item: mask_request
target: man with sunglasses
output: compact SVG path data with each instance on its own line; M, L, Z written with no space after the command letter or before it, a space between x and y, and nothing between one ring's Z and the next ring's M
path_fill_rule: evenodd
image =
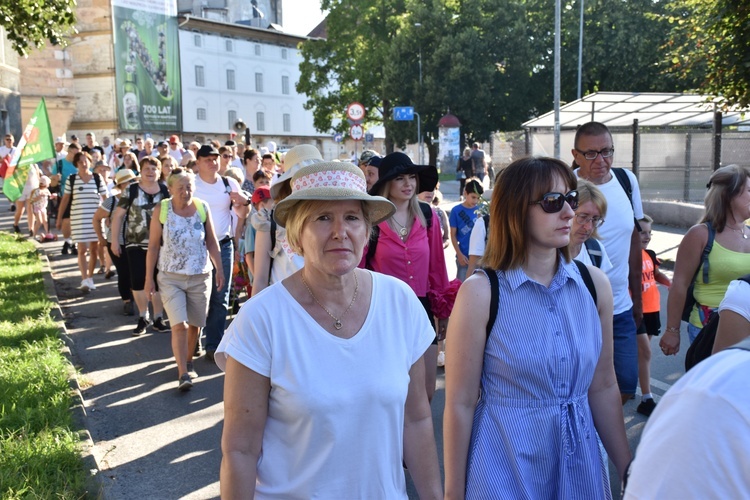
M614 299L614 364L623 404L635 394L638 381L638 357L636 337L636 330L642 319L641 284L642 265L639 233L634 221L643 217L643 212L639 187L636 177L628 170L622 170L629 181L631 191L630 196L612 169L614 149L612 136L606 125L598 122L588 122L577 129L572 153L576 166L576 175L595 184L607 199L607 222L598 229L613 267L607 272L612 288Z

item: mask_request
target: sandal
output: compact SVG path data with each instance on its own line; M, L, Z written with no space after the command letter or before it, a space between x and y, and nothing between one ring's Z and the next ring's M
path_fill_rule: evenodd
M107 271L106 267L104 266L102 266L97 272L97 274L105 274Z

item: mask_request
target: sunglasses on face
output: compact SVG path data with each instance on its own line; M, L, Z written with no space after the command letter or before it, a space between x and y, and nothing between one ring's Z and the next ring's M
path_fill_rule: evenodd
M572 190L565 194L557 192L551 192L544 194L541 200L530 203L533 204L539 204L545 213L555 213L560 212L563 208L566 201L573 210L578 209L578 193L576 190Z
M228 154L222 154L221 157L225 159L233 158L232 157L232 156Z

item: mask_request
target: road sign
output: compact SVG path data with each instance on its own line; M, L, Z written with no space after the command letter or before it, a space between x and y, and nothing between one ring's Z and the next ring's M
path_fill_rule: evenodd
M414 108L409 106L407 107L394 107L393 114L394 121L414 121Z
M357 102L355 102L348 105L346 111L347 117L353 121L357 122L363 120L365 116L365 109L363 105Z
M350 129L350 135L353 140L358 141L362 140L364 136L364 131L361 125L352 125Z
M343 138L343 136L341 133L337 133L333 135L333 140L337 143L338 143L342 142Z
M365 142L370 143L374 142L374 134L372 133L366 133L365 136Z

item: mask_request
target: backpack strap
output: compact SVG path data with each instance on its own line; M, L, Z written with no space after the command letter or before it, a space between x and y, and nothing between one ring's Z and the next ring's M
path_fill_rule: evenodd
M163 198L160 203L161 208L160 209L160 215L159 220L162 226L166 223L167 219L169 202L171 200L168 198Z
M712 249L715 237L715 230L711 223L712 222L707 221L704 223L707 227L708 231L708 239L706 245L703 250L701 257L701 263L703 267L702 277L704 285L708 283L709 275L709 255ZM697 269L696 274L697 276L698 271ZM699 266L700 269L700 263Z
M486 329L486 338L489 339L492 328L496 320L499 309L499 280L495 270L486 267L481 269L486 275L490 283L490 304L489 317Z
M431 205L425 202L419 201L419 206L425 219L426 223L426 229L430 229L432 225L433 220L433 211Z
M584 243L585 247L590 258L594 266L600 269L602 264L603 258L603 253L600 245L598 241L593 238L588 238Z
M585 264L577 260L572 260L577 266L582 277L585 285L593 299L596 306L598 304L597 299L598 299L596 289L591 276L590 272Z
M93 175L95 182L97 190L97 195L98 195L101 188L101 178L99 174L95 172L91 175Z
M162 198L170 198L171 196L169 192L168 187L164 184L160 182L158 183L160 190L160 192L162 196Z
M199 215L201 221L205 226L207 219L207 214L205 202L202 200L197 198L193 198L196 206L196 209Z
M485 248L487 243L489 234L489 228L490 214L488 213L489 214L485 214L482 216L485 226Z
M230 210L232 209L232 205L231 194L232 190L229 182L227 178L223 176L221 176L221 180L223 181L225 188L226 192L230 197L229 206Z
M370 238L368 242L368 247L365 261L365 265L367 269L373 270L371 264L373 258L374 258L377 247L378 242L380 233L380 229L378 225L372 227Z
M635 209L634 208L632 197L633 187L625 169L621 168L613 167L611 171L625 192L631 205L631 208ZM641 227L637 219L635 219L635 226L640 233Z

